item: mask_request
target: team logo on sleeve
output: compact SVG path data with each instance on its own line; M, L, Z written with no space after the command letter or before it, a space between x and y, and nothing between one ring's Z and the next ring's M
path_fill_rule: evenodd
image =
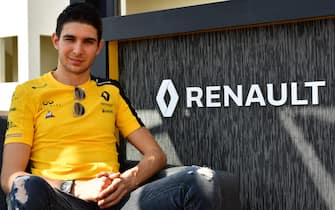
M16 92L13 92L11 101L13 102L14 101L18 99L18 97L16 97Z
M16 107L10 107L9 112L13 112L16 111Z
M46 83L42 85L32 86L32 89L36 89L43 88L47 87L47 84Z
M15 123L11 121L8 121L7 123L7 127L8 129L17 127Z

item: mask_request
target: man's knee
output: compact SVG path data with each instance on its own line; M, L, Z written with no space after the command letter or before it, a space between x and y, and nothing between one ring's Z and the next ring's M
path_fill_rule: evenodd
M183 167L180 171L169 177L168 178L171 182L175 183L179 183L183 186L187 187L188 188L192 191L196 191L199 196L209 197L213 197L213 194L216 194L218 187L216 173L215 171L207 167L192 166L188 166L187 167Z
M216 175L215 171L207 167L191 166L190 167L186 167L184 173L184 178L190 182L192 182L196 184L200 184L201 186L201 183L207 185L211 185L214 183L215 175Z
M43 194L46 194L47 190L46 188L50 187L46 181L42 178L37 176L23 175L25 176L19 176L14 179L12 187L9 195L10 199L14 199L21 204L24 204L29 200L30 196L34 195L38 195L43 197Z
M220 209L221 203L222 202L220 197L221 191L220 183L218 183L218 175L215 170L213 170L207 167L191 166L193 167L187 167L184 173L184 179L185 183L189 186L188 196L186 197L191 197L196 198L193 205L197 206L201 209Z

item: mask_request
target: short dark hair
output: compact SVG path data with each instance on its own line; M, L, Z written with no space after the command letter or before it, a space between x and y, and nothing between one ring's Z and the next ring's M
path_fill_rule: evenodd
M67 6L57 18L56 33L57 36L60 37L64 24L70 22L76 22L88 24L92 26L96 29L98 37L98 41L100 41L102 37L102 32L103 28L102 25L102 21L98 11L94 6L88 3L75 3L68 6Z

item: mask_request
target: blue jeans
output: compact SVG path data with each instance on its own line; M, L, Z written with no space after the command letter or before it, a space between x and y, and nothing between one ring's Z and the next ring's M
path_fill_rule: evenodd
M221 210L222 206L220 197L221 193L217 177L214 171L208 168L193 166L188 167L179 167L161 171L161 177L145 184L133 191L122 199L118 204L107 209L109 210ZM37 176L21 176L16 178L14 182L8 197L8 202L9 210L101 210L94 202L87 202L77 198L70 194L65 193L53 188L43 179Z

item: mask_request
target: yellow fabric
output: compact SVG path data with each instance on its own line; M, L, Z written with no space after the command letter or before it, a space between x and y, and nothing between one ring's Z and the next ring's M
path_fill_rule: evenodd
M95 177L98 172L105 171L111 171L115 172L119 170L119 166L117 156L115 130L117 127L125 137L143 125L137 117L135 113L123 95L123 92L116 81L109 81L101 82L91 79L78 87L85 90L86 98L79 101L74 99L74 87L65 85L55 80L50 72L38 78L17 86L12 98L12 102L8 118L9 126L6 135L5 144L12 143L23 143L32 146L31 161L32 173L40 176L44 176L49 178L65 180L70 179L85 179ZM75 101L81 103L85 108L85 115L78 117L73 117L73 106Z

